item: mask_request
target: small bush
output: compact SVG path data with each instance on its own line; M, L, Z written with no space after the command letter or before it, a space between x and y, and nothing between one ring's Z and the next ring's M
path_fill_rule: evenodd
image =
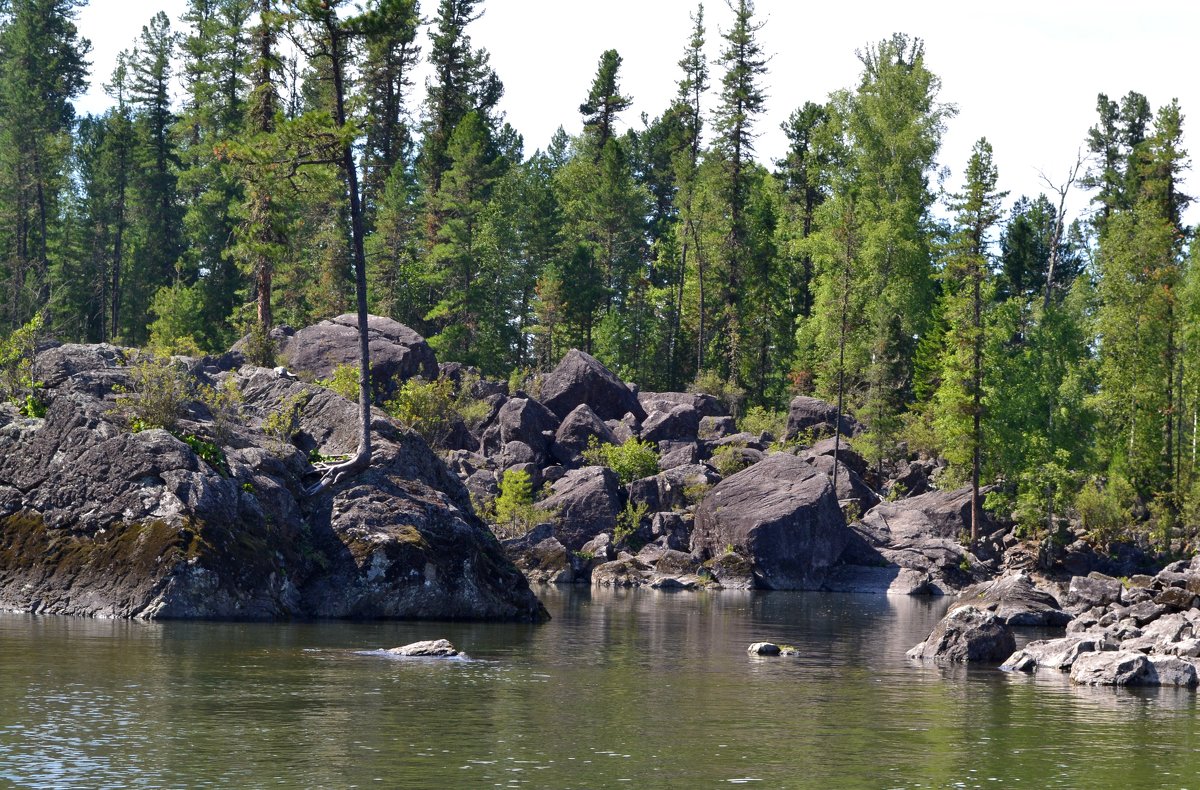
M343 364L336 367L328 379L316 380L316 384L331 390L347 400L357 403L359 396L359 366L355 364Z
M521 390L535 400L540 399L543 375L529 368L516 368L510 373L508 381L510 395Z
M1114 476L1104 484L1098 479L1094 477L1085 484L1075 498L1075 508L1080 517L1083 526L1095 542L1107 544L1119 538L1130 519L1131 507L1135 494L1131 485L1123 477Z
M731 445L726 445L716 450L713 454L708 463L724 478L734 474L748 467L750 463L742 452L742 448Z
M385 404L385 409L403 426L420 434L431 447L439 448L445 445L456 425L460 421L473 430L490 414L491 408L487 402L472 398L475 378L466 376L457 389L449 378L441 377L430 382L418 377L406 381L399 390L395 398Z
M241 423L244 418L242 407L244 403L244 397L234 377L230 375L217 387L202 385L197 389L197 399L204 403L213 417L213 429L217 442L222 444L227 443L234 426Z
M263 431L269 436L285 444L291 443L296 434L301 430L301 415L311 396L307 390L302 390L293 395L281 404L279 408L268 414L263 424Z
M636 437L632 437L620 445L600 444L594 435L589 440L588 448L583 452L584 461L590 465L606 466L614 471L622 484L626 485L635 480L658 474L658 455L652 443L639 441Z
M700 482L691 485L685 486L683 490L684 498L689 506L698 505L712 488L710 484L704 482Z
M699 373L693 383L688 386L688 391L694 393L700 393L712 395L722 401L733 415L738 416L746 394L745 390L738 385L734 379L722 379L716 371L706 370Z
M219 446L192 434L173 434L190 447L193 451L199 457L220 474L227 477L231 476L226 456Z
M43 325L41 315L37 314L27 323L13 332L7 339L0 339L0 399L16 404L25 417L44 417L45 408L38 394L42 384L33 377L33 364L37 346L37 341Z
M643 502L635 505L632 501L628 501L622 511L618 513L613 535L614 542L618 543L626 540L637 531L648 513L649 507L647 503Z
M173 431L186 403L192 398L192 382L183 368L168 358L145 357L129 368L129 385L122 389L123 394L115 401L134 431L157 428Z
M529 474L518 470L506 470L500 483L500 493L493 503L496 525L506 537L523 535L547 517L546 513L534 507L534 500L532 486Z
M774 440L782 440L786 434L788 415L785 411L772 411L760 406L753 406L738 421L738 426L740 431L758 435L765 433L770 434Z

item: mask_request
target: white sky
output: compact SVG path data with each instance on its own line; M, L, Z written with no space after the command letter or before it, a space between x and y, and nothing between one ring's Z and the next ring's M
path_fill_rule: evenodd
M1195 149L1200 108L1196 35L1200 28L1200 4L1177 0L1122 0L1010 0L1006 2L861 0L837 3L757 0L757 16L765 24L759 39L772 58L765 81L769 105L759 124L758 155L765 162L781 156L787 144L778 126L804 100L823 101L830 91L855 86L861 68L854 51L899 31L925 39L928 67L943 80L942 101L956 104L960 112L949 124L939 161L952 171L946 188L957 189L972 145L982 135L992 142L1003 188L1016 196L1044 191L1039 172L1061 182L1095 119L1096 93L1103 92L1115 99L1134 89L1146 95L1154 108L1178 97L1185 115L1185 148ZM667 106L680 75L677 66L690 32L694 0L488 0L484 16L469 29L474 45L486 47L506 89L501 108L524 137L527 153L544 146L559 123L574 134L580 126L579 110L603 50L615 47L624 59L620 85L635 102L622 121L639 126L642 111L655 117ZM111 72L118 50L129 47L143 24L160 8L177 20L184 1L93 0L80 14L80 31L94 43L92 88L79 104L80 112L101 110L108 103L100 85ZM732 15L723 0L708 0L705 11L714 84L721 75L715 61ZM1200 194L1200 179L1188 172L1185 192ZM436 0L423 0L422 13L428 17L436 11ZM1187 219L1200 222L1200 206L1193 205ZM1076 211L1085 207L1081 197L1072 202Z

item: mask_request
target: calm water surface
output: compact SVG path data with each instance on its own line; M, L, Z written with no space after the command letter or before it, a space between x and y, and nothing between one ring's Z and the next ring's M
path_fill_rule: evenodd
M0 787L546 787L709 787L741 783L769 787L945 787L1200 788L1200 730L1194 693L1074 688L1061 677L1009 675L994 670L924 667L907 662L903 653L930 631L946 603L826 594L548 590L541 593L555 620L544 626L414 623L225 624L116 622L54 617L0 616ZM401 661L363 651L445 636L470 655L470 661ZM795 644L799 657L766 659L746 655L746 644L761 639Z

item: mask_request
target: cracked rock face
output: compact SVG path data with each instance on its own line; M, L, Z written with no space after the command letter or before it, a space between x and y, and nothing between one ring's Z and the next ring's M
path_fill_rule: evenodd
M45 420L26 420L10 409L0 411L0 609L113 617L274 619L294 617L540 619L545 612L489 531L471 512L466 490L421 440L378 414L373 421L374 450L370 469L311 499L302 493L316 478L303 447L331 456L355 451L357 407L328 390L281 377L267 369L247 367L235 373L215 373L216 380L233 377L245 399L241 417L220 430L205 406L192 403L173 433L158 429L132 433L116 405L117 391L129 381L124 355L104 346L80 346L43 352L55 374ZM300 401L299 432L286 442L264 433L263 423L290 403ZM190 436L221 447L225 464L203 460L184 439Z

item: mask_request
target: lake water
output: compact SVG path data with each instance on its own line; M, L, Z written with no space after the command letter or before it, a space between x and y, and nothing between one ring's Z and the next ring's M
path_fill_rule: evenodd
M395 787L690 788L748 784L766 787L939 787L1200 788L1200 721L1193 692L1075 688L1062 677L1013 675L987 669L922 667L903 657L937 622L947 602L833 594L542 590L553 620L546 626L420 623L328 623L294 624L148 623L0 615L0 786L105 788L130 787ZM470 661L401 661L362 652L443 636L470 655ZM798 657L749 657L744 648L757 639L794 644Z

